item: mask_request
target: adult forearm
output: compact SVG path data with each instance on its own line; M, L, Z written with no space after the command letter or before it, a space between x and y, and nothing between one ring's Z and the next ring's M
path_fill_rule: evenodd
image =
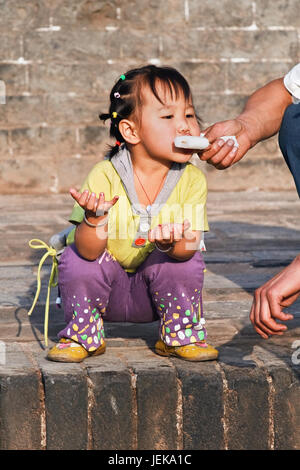
M270 137L278 132L281 124L282 118L286 108L292 103L292 97L286 89L282 78L274 80L253 93L249 98L242 113L236 118L244 124L251 142L251 146L254 146L257 142Z

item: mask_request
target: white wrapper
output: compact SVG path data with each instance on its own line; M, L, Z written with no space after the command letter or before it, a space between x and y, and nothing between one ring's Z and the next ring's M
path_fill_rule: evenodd
M221 139L222 139L226 142L230 139L234 141L234 147L239 147L239 145L235 136L222 136Z

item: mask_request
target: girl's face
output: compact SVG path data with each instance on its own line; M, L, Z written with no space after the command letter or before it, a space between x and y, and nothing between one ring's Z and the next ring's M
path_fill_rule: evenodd
M188 149L182 149L174 147L174 141L175 137L185 135L200 136L200 128L195 113L191 97L187 101L182 93L176 98L174 91L173 97L168 89L158 82L157 87L158 96L162 99L163 105L156 97L148 86L143 91L143 100L139 129L139 134L141 145L150 158L157 160L183 163L188 161L194 152Z

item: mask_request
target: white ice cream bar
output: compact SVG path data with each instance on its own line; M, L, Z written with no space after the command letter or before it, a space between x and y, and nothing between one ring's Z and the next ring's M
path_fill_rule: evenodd
M210 144L208 140L208 139L203 136L179 136L175 138L174 142L175 146L179 148L192 149L196 149L201 150L207 148Z
M202 150L207 148L210 144L209 140L205 137L203 133L201 133L200 136L179 136L174 139L174 143L176 147L188 149L193 149ZM226 142L230 139L234 142L234 147L239 147L239 145L235 136L223 136L219 138L222 139Z

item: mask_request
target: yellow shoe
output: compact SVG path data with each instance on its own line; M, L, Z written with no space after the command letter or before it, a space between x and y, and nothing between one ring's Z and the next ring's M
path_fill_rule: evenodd
M162 356L172 356L183 359L189 361L201 361L216 360L218 357L218 351L210 345L204 341L186 345L184 346L169 346L162 341L163 340L158 340L155 345L155 352Z
M65 338L61 338L59 342L48 352L47 357L48 360L60 362L80 362L87 358L87 357L100 355L104 353L106 348L105 342L95 350L90 352L88 351L82 346L80 344L73 341Z

